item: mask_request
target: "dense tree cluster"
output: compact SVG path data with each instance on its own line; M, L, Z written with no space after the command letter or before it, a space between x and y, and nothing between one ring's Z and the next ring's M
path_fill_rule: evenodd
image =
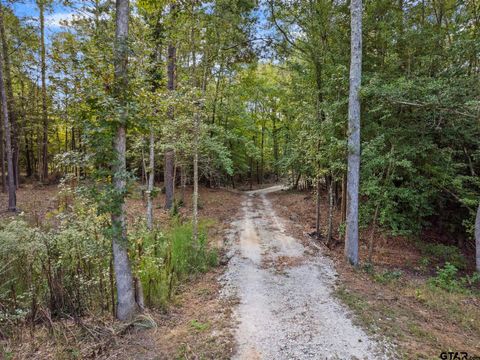
M116 256L124 259L117 272L127 263L124 200L136 178L143 183L149 202L147 214L148 227L152 230L156 184L164 183L167 209L183 203L186 185L194 185L193 238L198 238L198 183L213 187L284 180L292 186L316 190L318 202L328 201L329 214L321 214L318 205L316 234L330 242L335 232L342 234L345 228L332 229L333 208L340 207L344 224L347 211L347 156L360 153L354 143L347 143L348 134L351 46L350 0L215 0L139 0L135 2L102 0L64 1L76 14L46 40L44 14L56 5L53 1L37 0L38 16L33 21L17 17L7 4L1 3L0 32L2 43L2 138L0 152L3 189L11 192L9 210L15 210L15 189L31 178L46 184L66 177L70 184L82 184L101 213L110 213ZM451 234L459 246L473 252L474 217L478 206L480 159L480 5L479 1L425 0L366 0L359 8L363 24L363 66L360 93L361 113L360 226L372 225L395 234L414 235L429 227ZM134 286L128 274L125 287ZM118 317L128 318L129 308ZM128 289L129 300L133 298L134 289Z

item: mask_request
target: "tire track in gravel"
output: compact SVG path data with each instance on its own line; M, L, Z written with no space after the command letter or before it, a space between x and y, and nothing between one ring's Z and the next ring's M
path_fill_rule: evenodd
M277 217L266 194L270 192L281 190L281 185L271 188L247 192L243 204L243 217L232 224L230 236L231 248L228 268L221 280L223 284L223 296L238 299L238 304L233 312L237 324L235 335L237 345L235 359L391 359L395 357L390 349L388 356L383 353L391 347L371 338L360 328L352 324L349 313L332 294L336 275L332 262L324 255L318 252L314 254L297 240L286 234L284 220Z

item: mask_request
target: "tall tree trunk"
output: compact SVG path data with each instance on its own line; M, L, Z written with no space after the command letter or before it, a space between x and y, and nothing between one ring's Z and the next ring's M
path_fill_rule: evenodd
M199 142L200 120L200 115L197 111L194 116L194 148L193 171L193 215L192 213L193 221L193 236L194 244L197 244L198 236L198 199L199 195L198 190L198 182L199 178L198 171L198 160Z
M480 271L480 205L478 206L475 224L475 229L476 247L476 269L479 273Z
M169 210L172 208L174 199L174 169L175 165L174 153L174 149L168 146L165 150L164 177L165 193L165 208ZM172 41L168 46L168 55L167 74L168 80L167 87L169 91L174 91L176 86L175 82L176 72L176 48ZM171 105L168 110L168 115L171 122L173 123L174 119L174 109ZM175 10L175 5L172 5L171 10L173 13Z
M274 168L275 181L277 182L279 179L278 164L279 156L278 145L277 134L276 121L276 117L274 113L272 120L273 125L272 129L273 145Z
M114 59L115 77L115 86L114 91L119 103L119 120L114 141L114 151L116 155L116 160L113 165L113 182L117 197L114 201L112 215L113 239L112 243L113 251L113 262L115 274L117 295L117 306L116 317L120 320L127 320L132 318L138 309L135 299L135 292L133 279L128 256L128 245L124 196L126 189L126 123L127 117L126 98L128 83L127 67L128 63L128 39L129 17L129 0L116 0L116 25Z
M3 49L4 48L0 47L0 94L3 113L5 139L7 160L8 182L8 193L9 197L8 204L8 210L12 212L16 212L16 189L14 181L13 158L11 142L10 125L8 108L7 103L7 97L4 80L3 71ZM3 28L3 13L0 8L0 27Z
M186 183L186 166L183 164L181 167L181 181L180 179L181 185L181 194L180 203L183 205L185 202Z
M4 22L2 21L0 25L0 34L3 50L4 70L5 68L4 77L6 90L7 102L7 108L8 108L11 133L13 165L13 174L16 187L18 188L19 182L18 155L18 130L17 132L16 112L11 75L10 59L8 45L5 30ZM0 11L2 17L3 15L3 7L0 2Z
M0 150L1 170L2 191L4 193L6 192L7 184L6 176L5 161L5 152L4 131L3 126L4 125L0 126Z
M373 253L374 247L375 233L376 235L377 220L380 204L378 200L375 210L373 218L372 227L369 240L368 255L368 261L371 265L372 263Z
M45 34L45 30L44 9L45 7L44 0L37 0L39 8L40 14L40 21L41 43L41 75L42 97L42 116L43 134L41 156L41 166L39 170L40 180L43 181L48 180L48 118L47 105L46 70L46 57Z
M165 196L165 209L169 210L172 208L174 199L174 164L175 160L174 159L175 155L174 154L174 150L170 148L166 150L164 160L164 174Z
M327 240L326 242L329 246L332 240L333 230L333 220L334 200L334 196L333 191L334 181L332 176L329 177L328 190L329 205L328 218L328 224Z
M362 52L362 0L351 0L350 8L351 14L351 54L349 108L348 113L348 162L347 185L347 219L345 249L345 255L348 261L354 266L358 266L358 255L359 239L358 222L360 162L360 101L359 94L361 82Z
M154 171L155 167L154 160L154 136L153 127L152 124L150 128L149 151L149 162L148 175L147 198L147 228L152 231L153 225L153 199L154 177Z
M321 183L320 179L318 179L316 185L316 235L317 239L321 239ZM297 181L297 189L298 187L298 179Z
M346 209L347 189L347 179L346 174L343 174L342 178L341 207L341 224L345 224L346 220Z
M261 133L261 156L260 171L259 180L260 178L260 183L263 184L264 178L264 148L265 128L265 123L263 120L262 124Z

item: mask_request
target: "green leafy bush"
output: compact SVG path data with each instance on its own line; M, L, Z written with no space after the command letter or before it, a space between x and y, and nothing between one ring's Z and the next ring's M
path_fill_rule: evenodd
M476 273L470 276L458 277L458 268L454 265L448 262L442 268L438 267L437 270L437 275L429 280L429 284L436 287L441 288L449 292L470 293L475 285L480 282L480 274Z
M107 214L101 214L93 203L81 195L70 193L69 200L50 213L42 226L33 226L21 217L0 222L0 332L7 334L9 329L14 329L16 324L43 316L45 308L52 317L75 317L89 314L112 313L115 306L115 282L111 259L111 242L110 219ZM128 233L133 272L142 282L146 304L152 306L163 306L168 302L178 285L187 280L190 275L206 271L217 264L216 250L209 250L206 241L206 224L201 224L198 242L193 241L191 223L182 224L175 218L164 233L158 230L148 231L142 217L130 224Z
M418 243L417 245L422 252L423 252L425 256L431 257L440 262L444 264L449 263L453 265L458 269L465 269L467 264L465 259L463 255L457 247L452 245L448 245L427 243Z

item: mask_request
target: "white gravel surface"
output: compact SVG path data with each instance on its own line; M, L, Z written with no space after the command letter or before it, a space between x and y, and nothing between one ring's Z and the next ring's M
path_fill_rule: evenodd
M237 348L235 359L390 359L395 356L384 354L386 347L368 336L362 329L352 324L350 312L332 295L336 275L333 265L327 257L318 252L314 253L305 247L297 240L286 234L284 220L276 216L271 204L265 195L270 192L280 190L281 186L247 193L243 205L243 217L234 223L230 235L230 259L228 268L222 279L224 296L238 299L239 303L235 309L234 315L238 323L235 333Z

